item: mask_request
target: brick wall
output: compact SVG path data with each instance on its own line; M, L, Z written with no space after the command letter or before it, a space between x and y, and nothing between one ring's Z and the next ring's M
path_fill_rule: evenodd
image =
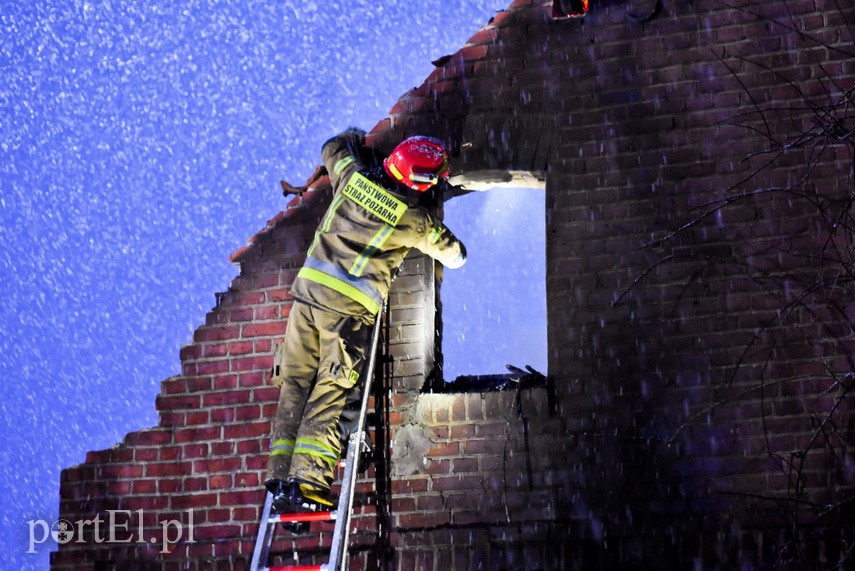
M372 132L371 143L384 150L408 134L427 133L443 138L453 151L455 172L472 179L502 171L529 171L546 176L549 368L558 392L558 414L551 416L542 391L444 395L420 392L433 366L434 274L430 261L414 256L394 285L390 347L393 375L391 545L396 569L607 568L733 568L742 565L821 566L845 557L855 538L848 500L855 489L852 403L852 240L848 202L852 192L852 119L833 103L852 97L855 8L818 0L752 2L662 1L662 10L647 22L635 17L650 8L643 2L593 2L585 19L552 20L550 2L517 0L476 34L459 52L441 60L423 85L404 95ZM325 201L322 188L279 216L234 256L242 271L181 354L182 374L162 384L159 426L131 434L114 449L90 453L85 463L62 472L61 517L73 522L112 510L145 511L146 538L162 533L159 521L185 518L193 507L195 543L181 542L162 554L160 542L65 545L53 556L54 569L244 569L250 556L262 495L260 481L277 391L266 383L273 346L287 327L288 290ZM378 566L371 506L358 521L356 568ZM310 555L324 539L312 536L299 543ZM290 558L291 545L282 537L275 547Z

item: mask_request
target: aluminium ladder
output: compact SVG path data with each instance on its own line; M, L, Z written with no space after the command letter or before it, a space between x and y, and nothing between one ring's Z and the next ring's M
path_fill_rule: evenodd
M249 571L345 571L348 566L348 544L359 461L364 443L367 411L374 371L381 319L381 315L377 314L372 336L370 356L366 370L360 411L356 428L349 436L343 474L337 508L333 511L308 512L271 515L273 495L268 491L262 511L259 528ZM326 564L307 566L301 565L267 566L274 533L278 523L314 522L312 521L336 521L330 548L329 558Z

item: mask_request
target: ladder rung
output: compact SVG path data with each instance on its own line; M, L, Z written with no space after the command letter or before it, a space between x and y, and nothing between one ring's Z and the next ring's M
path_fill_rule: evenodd
M365 373L365 385L362 391L359 417L356 430L348 436L346 461L337 463L343 471L337 511L291 513L271 515L273 504L273 494L268 491L265 498L249 571L332 571L347 565L349 530L354 506L354 493L357 488L357 474L360 470L358 459L362 453L371 454L371 441L367 434L366 418L368 406L371 398L371 382L373 378L381 325L379 315L374 324L371 342L371 349ZM276 528L276 523L306 523L318 521L336 521L330 544L329 558L326 564L309 566L300 565L266 566L270 556L270 550ZM378 420L376 413L371 420ZM376 431L379 423L374 422Z
M324 511L322 512L304 512L285 514L278 514L270 517L269 522L274 523L279 522L288 523L303 522L326 521L334 521L337 516L337 511Z

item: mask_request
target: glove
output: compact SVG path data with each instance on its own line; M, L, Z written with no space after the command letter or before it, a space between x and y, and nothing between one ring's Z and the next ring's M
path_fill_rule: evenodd
M365 146L366 132L360 128L354 127L348 127L342 134L341 136L347 139L347 146L352 154L358 154L359 149Z
M366 131L360 128L351 126L346 129L342 134L344 135L360 137L364 139L366 135Z

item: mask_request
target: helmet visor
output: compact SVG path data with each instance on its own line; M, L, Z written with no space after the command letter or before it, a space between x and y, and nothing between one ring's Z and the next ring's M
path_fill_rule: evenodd
M434 185L438 183L440 178L437 174L431 173L419 173L413 172L409 177L411 181L415 183L422 184Z

